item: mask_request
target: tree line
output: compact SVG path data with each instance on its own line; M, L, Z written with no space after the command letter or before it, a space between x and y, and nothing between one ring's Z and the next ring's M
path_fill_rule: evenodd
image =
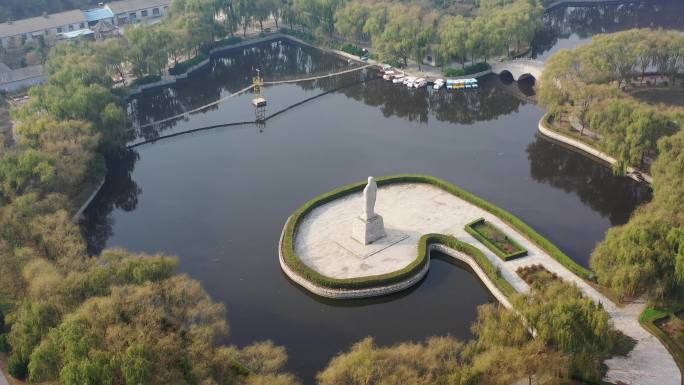
M126 116L121 89L112 88L112 79L120 62L109 50L110 42L89 44L66 44L53 48L46 63L47 84L31 89L29 102L11 113L17 121L15 146L2 151L0 159L0 322L0 349L9 353L8 370L11 375L31 382L53 382L67 385L100 384L238 384L294 382L294 377L280 372L287 359L284 350L265 341L241 349L221 344L228 331L224 307L212 301L197 281L176 273L177 261L174 257L137 255L121 250L111 250L90 258L79 226L71 221L72 214L106 172L106 158L126 150Z
M357 43L364 41L371 43L381 59L393 62L398 60L407 66L409 58L421 65L426 55L433 55L443 67L458 58L464 67L467 60L485 60L496 55L511 55L527 49L536 31L540 28L543 9L536 0L481 1L477 16L467 17L440 12L433 7L408 3L350 0L175 0L172 5L169 19L157 26L130 28L126 30L126 54L123 59L128 62L137 77L161 74L170 60L177 64L180 58L192 58L211 47L216 40L228 36L244 36L251 25L263 28L264 21L273 19L277 28L285 24L291 29L303 30L318 37L322 43L334 41L341 38Z
M554 119L567 115L574 116L583 128L598 134L597 146L618 159L617 171L622 173L627 165L642 166L646 156L656 158L650 169L653 179L653 200L635 211L627 224L611 228L592 254L591 267L597 274L599 283L610 288L620 295L631 297L645 295L655 301L669 301L681 297L684 292L684 154L684 113L683 109L647 105L629 96L623 89L644 82L647 72L655 72L667 77L671 86L684 74L684 36L674 31L636 29L613 34L596 36L590 44L570 50L560 51L547 61L539 90L540 102L546 106Z
M477 319L471 327L475 339L465 343L452 337L433 337L422 343L403 343L388 347L378 347L371 337L356 343L348 352L341 353L333 359L325 370L318 374L318 384L323 385L405 384L508 385L522 381L531 384L545 385L569 383L571 378L600 381L604 374L603 360L610 356L624 354L631 349L633 341L613 329L607 313L600 305L583 296L577 286L556 282L536 282L530 295L514 297L513 304L517 312L507 310L499 305L484 305L479 307ZM532 337L531 330L535 331L537 337Z
M401 59L406 66L410 58L420 65L427 53L432 53L441 65L450 65L453 59L459 59L464 67L468 59L473 61L481 59L486 62L489 57L496 55L508 56L515 53L520 53L528 47L535 33L541 26L542 7L535 1L515 0L516 1L482 2L477 15L473 17L445 14L434 9L413 5L390 3L370 3L359 1L350 1L337 11L335 27L338 33L347 39L354 42L369 41L385 60Z

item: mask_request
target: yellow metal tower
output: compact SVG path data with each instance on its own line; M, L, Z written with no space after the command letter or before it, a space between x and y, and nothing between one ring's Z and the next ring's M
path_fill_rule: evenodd
M260 71L261 70L257 69L257 76L253 78L253 89L254 97L252 103L255 109L255 113L257 125L265 122L267 101L266 100L261 93L264 82L260 75Z

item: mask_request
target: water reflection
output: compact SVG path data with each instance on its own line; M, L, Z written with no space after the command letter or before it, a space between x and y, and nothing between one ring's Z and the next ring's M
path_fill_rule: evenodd
M579 156L574 152L538 136L536 140L529 144L527 152L530 163L530 173L534 180L538 181L577 195L582 202L601 214L609 218L612 225L620 225L626 223L634 209L642 203L651 200L652 190L646 184L636 182L628 178L619 178L615 177L609 167L596 167L597 161L584 156Z
M347 61L333 55L323 55L317 49L287 41L287 43L277 40L245 48L240 48L226 53L225 57L214 59L209 70L195 74L171 88L147 92L131 100L129 107L129 113L134 126L142 126L193 110L223 98L252 84L252 79L258 68L266 81L286 80L295 77L330 73L357 66L357 64L350 65ZM137 132L136 137L150 139L157 137L161 131L174 127L179 121L172 121L150 127L145 127ZM221 105L215 105L207 108L204 112L220 109Z
M597 34L617 32L633 28L655 28L684 30L684 2L677 0L662 0L660 1L648 1L619 5L602 5L586 7L573 7L559 8L546 13L544 17L544 26L541 32L534 38L532 56L536 58L546 59L554 52L562 48L569 48L585 42L592 36Z
M111 154L107 162L108 173L104 184L94 201L86 210L80 222L86 240L88 251L91 255L99 254L106 246L108 240L113 234L112 229L113 225L111 214L114 209L118 209L127 212L135 210L138 204L138 197L143 191L132 178L131 175L135 168L135 164L140 158L137 151L125 149L117 153Z

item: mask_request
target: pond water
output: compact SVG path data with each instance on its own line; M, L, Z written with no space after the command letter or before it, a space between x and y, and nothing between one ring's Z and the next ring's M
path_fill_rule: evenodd
M180 271L200 280L214 299L227 305L231 334L228 342L243 345L266 338L287 347L290 359L288 369L309 383L336 353L371 335L382 345L448 334L467 340L477 305L493 300L478 280L466 270L436 258L427 277L413 289L395 295L364 301L329 301L308 294L283 276L277 260L277 243L286 218L311 197L365 177L404 173L425 173L443 178L516 214L582 265L588 265L589 254L608 228L626 222L636 206L650 199L650 188L613 174L606 166L536 136L536 126L544 111L519 96L530 90L494 76L482 79L480 91L467 93L406 89L378 79L374 71L363 70L334 78L265 87L269 116L297 102L315 98L268 121L265 126L227 124L255 119L249 95L238 96L187 118L135 130L133 143L188 130L217 125L225 126L141 145L111 161L107 183L88 210L82 224L92 253L107 247L180 255ZM329 54L292 44L273 42L234 52L214 62L211 70L175 87L146 94L131 102L130 113L136 126L188 111L231 94L249 84L257 66L267 81L340 71L350 67L347 62ZM642 11L666 27L684 27L672 21L672 13L682 14L684 6L673 10L671 2L655 2L651 8L638 5L605 8L631 17L592 16L592 23L602 23L605 32L638 25ZM586 29L586 18L572 15L589 11L582 9L556 11L562 16L547 15L546 22L557 26L535 52L541 57L579 36L581 41L600 29Z

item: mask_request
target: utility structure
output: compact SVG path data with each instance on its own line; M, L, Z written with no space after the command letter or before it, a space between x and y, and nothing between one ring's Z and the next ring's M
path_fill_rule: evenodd
M261 70L257 69L257 76L253 78L253 89L254 97L252 100L252 104L255 109L255 115L257 124L261 125L265 123L267 102L261 93L264 82L260 75L260 71Z

